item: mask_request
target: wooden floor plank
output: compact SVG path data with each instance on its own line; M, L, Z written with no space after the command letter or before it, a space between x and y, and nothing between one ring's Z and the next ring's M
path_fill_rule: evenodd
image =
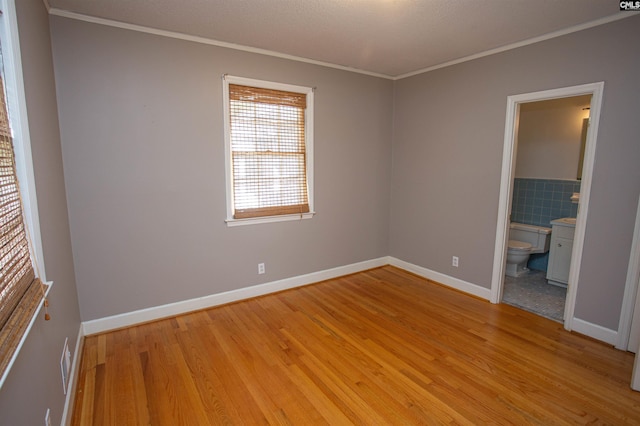
M450 289L391 266L386 266L304 287L86 338L81 361L72 425L180 425L329 424L536 424L540 425L587 424L640 424L640 394L629 389L633 355L563 329L562 325L506 305L495 305Z

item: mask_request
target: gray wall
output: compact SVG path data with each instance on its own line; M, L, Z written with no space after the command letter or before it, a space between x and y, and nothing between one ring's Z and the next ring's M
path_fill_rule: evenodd
M591 95L525 103L520 106L517 140L517 155L515 173L515 177L549 179L574 180L578 179L578 169L581 152L581 148L583 120L590 114L581 108L590 104Z
M88 320L389 255L489 288L490 283L499 187L506 99L508 95L605 80L605 91L576 316L611 329L617 328L640 183L639 94L640 59L623 40L637 40L640 35L640 16L395 82L279 59L51 17L61 127L64 143L60 147L50 46L49 19L41 0L21 0L18 4L21 46L47 278L56 282L51 294L51 322L38 320L0 393L1 424L20 425L42 424L46 408L52 408L53 423L59 423L63 404L58 362L65 336L74 346L80 319L74 274L74 259L83 319ZM316 87L315 191L317 216L313 220L229 228L225 224L223 143L220 76L225 73ZM256 276L256 263L266 262L267 275ZM449 267L451 255L461 256L459 269Z
M380 257L388 254L392 96L392 81L312 65L57 17L51 18L68 205L82 319L88 320L231 290ZM254 225L228 228L224 221L226 215L221 75L227 74L315 87L315 208L317 215L310 220ZM257 263L266 263L266 275L257 275Z
M0 392L0 425L22 426L43 425L46 410L50 407L53 424L60 424L64 402L60 369L60 359L65 337L69 338L70 347L73 354L80 326L80 320L73 265L63 173L49 28L48 14L41 0L19 0L17 5L19 32L33 161L34 165L45 266L47 279L55 282L49 296L51 320L46 322L42 319L42 315L38 318Z
M509 51L397 81L395 85L395 96L390 237L390 254L400 259L486 287L490 287L495 239L507 96L600 81L605 82L603 103L575 316L586 321L616 330L618 325L640 186L640 122L637 118L640 107L640 55L622 40L637 40L640 36L640 15L612 23ZM452 254L460 257L460 268L450 267Z
M638 107L635 78L639 60L617 40L637 36L639 16L391 83L384 80L301 63L60 18L51 17L68 200L82 318L88 320L289 277L390 254L397 258L489 288L494 247L506 100L509 95L605 80L605 92L576 317L613 329L617 328L632 232L635 205L638 195L638 146L633 142L639 128L631 117ZM316 87L315 189L317 217L309 221L227 228L225 224L223 147L220 76L225 73ZM257 276L256 263L266 262L267 275ZM452 254L460 257L460 268L450 267ZM393 162L388 164L393 140ZM389 221L389 191L392 195Z

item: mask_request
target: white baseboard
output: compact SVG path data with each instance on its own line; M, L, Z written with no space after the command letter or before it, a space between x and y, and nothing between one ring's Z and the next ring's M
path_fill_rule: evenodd
M571 322L571 330L603 342L613 345L615 345L618 337L618 332L614 330L603 327L574 317Z
M75 398L78 383L80 363L84 342L83 326L81 325L79 329L74 352L72 365L69 376L69 381L70 385L68 387L65 399L64 409L62 415L61 426L70 426L72 418L71 414L74 407Z
M403 261L393 257L389 257L389 264L396 267L403 269L428 279L452 288L475 296L486 300L490 300L491 294L491 290L441 273L430 270L426 268Z
M78 359L84 336L95 334L203 309L298 287L382 266L391 265L460 291L490 301L491 293L490 289L419 266L393 257L388 256L370 260L262 284L230 291L121 314L84 322L82 324L74 357L74 362L70 379L75 387L75 377ZM571 322L572 330L609 344L615 345L618 336L616 331L575 318ZM63 418L67 415L67 401ZM74 394L75 390L68 393Z
M389 257L389 264L416 274L423 277L466 293L488 300L490 300L491 294L491 290L468 282L403 261L393 257ZM615 345L618 338L618 332L574 317L571 323L571 329L576 332L611 345Z
M173 303L93 320L82 322L82 330L85 336L108 331L198 310L285 290L310 284L390 264L388 256L379 258L289 278L284 279L249 287Z

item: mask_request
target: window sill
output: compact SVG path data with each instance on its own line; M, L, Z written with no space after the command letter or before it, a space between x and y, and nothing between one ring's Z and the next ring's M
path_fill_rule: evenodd
M256 218L240 219L229 219L225 220L228 227L240 226L267 223L298 220L311 219L315 214L315 212L307 212L309 213L298 214L284 215L272 216L268 216Z
M0 378L0 389L1 389L13 365L16 360L23 345L28 337L32 328L34 324L41 312L43 308L43 304L41 300L37 308L34 312L28 325L20 339L18 343L4 372ZM48 298L49 293L53 285L53 281L43 282L47 287L44 295L44 299Z

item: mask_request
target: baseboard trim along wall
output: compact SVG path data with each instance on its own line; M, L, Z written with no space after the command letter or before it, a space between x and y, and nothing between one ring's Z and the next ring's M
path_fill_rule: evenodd
M81 358L84 344L83 326L81 325L79 329L74 352L73 359L69 376L69 384L67 390L61 422L61 426L70 426L72 418L72 413L74 406L76 392Z
M386 265L391 265L454 289L489 301L491 296L491 290L487 288L422 267L393 257L388 256L343 266L230 291L187 300L112 316L89 321L83 322L81 329L82 336L96 334L190 312L290 289ZM610 344L615 344L617 337L617 332L574 317L571 330ZM74 356L74 371L78 356ZM76 344L76 352L80 345Z
M472 283L467 282L420 266L403 261L393 257L389 257L389 264L413 273L422 277L436 282L452 288L475 296L486 300L490 300L491 290Z
M334 268L239 289L178 302L88 321L82 323L84 335L91 335L185 313L229 303L298 287L342 276L390 264L388 257L379 258Z
M615 346L618 336L618 332L574 317L571 323L571 327L572 331L576 332L595 339Z

